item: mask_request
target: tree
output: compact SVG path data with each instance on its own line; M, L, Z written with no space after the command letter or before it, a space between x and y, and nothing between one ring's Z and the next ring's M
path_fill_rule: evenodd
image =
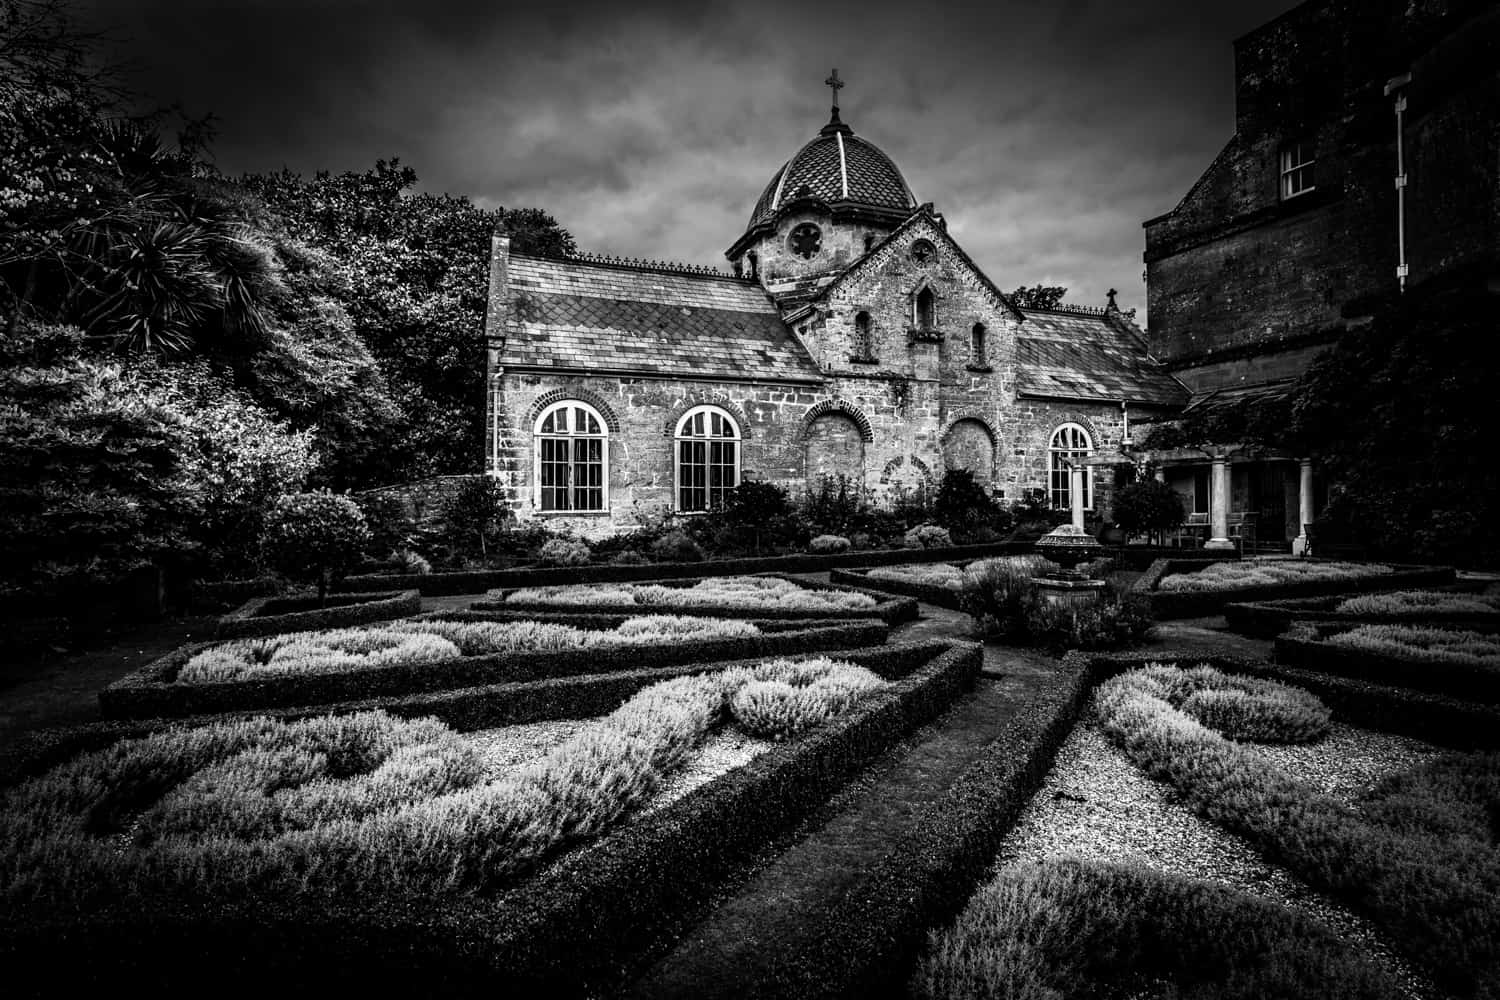
M1127 484L1114 493L1113 512L1115 521L1126 534L1167 531L1182 524L1186 517L1182 499L1168 484L1152 479L1143 479Z
M379 160L371 171L303 177L288 172L244 177L241 183L286 225L290 237L314 247L334 262L348 285L328 293L381 367L398 413L384 425L382 448L362 451L358 462L327 464L329 483L349 487L472 470L483 441L484 353L483 326L488 294L489 239L497 230L509 233L517 251L547 254L573 253L574 240L550 215L537 209L482 209L465 198L410 192L418 180L415 171L395 160Z
M358 506L350 497L326 493L287 494L276 502L267 515L264 542L267 561L281 574L292 580L317 583L320 607L325 604L329 587L357 562L371 535Z
M975 481L972 470L956 468L946 471L939 485L934 503L934 514L938 524L952 532L967 536L981 529L1000 530L1009 526L1009 513L999 506L980 483Z
M482 558L488 559L488 547L514 516L508 506L506 491L495 478L488 476L476 476L466 481L448 502L443 512L443 523L452 542L461 552L476 542Z
M1491 446L1494 330L1500 295L1483 287L1452 285L1413 288L1378 312L1372 323L1350 330L1303 374L1294 392L1289 436L1299 453L1313 453L1335 488L1324 518L1379 556L1488 565L1500 563L1500 467L1487 459Z
M1060 305L1067 291L1066 286L1019 286L1006 297L1017 307L1023 309L1055 309Z

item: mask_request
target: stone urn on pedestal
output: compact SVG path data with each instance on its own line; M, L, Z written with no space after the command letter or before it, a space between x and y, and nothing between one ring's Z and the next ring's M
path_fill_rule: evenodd
M1089 605L1099 599L1105 587L1104 581L1089 579L1077 570L1078 565L1095 558L1103 548L1084 528L1083 492L1083 468L1072 464L1070 473L1071 522L1057 527L1036 542L1036 553L1059 565L1060 572L1044 574L1034 578L1041 594L1050 601Z

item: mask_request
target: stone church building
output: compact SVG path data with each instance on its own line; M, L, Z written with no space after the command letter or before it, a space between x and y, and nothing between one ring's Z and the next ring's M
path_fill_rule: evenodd
M825 476L847 476L879 502L902 490L932 489L947 468L967 468L999 498L1011 500L1039 490L1054 507L1069 507L1068 462L1128 446L1131 420L1159 418L1182 408L1188 391L1149 355L1144 333L1118 308L1017 309L955 240L932 203L919 203L892 159L841 121L836 103L831 120L774 172L726 254L733 271L586 256L558 259L514 253L504 236L493 240L487 320L486 470L508 489L519 518L544 518L587 537L607 534L659 513L707 511L743 479L774 481L798 494ZM1085 476L1085 507L1106 513L1114 472L1099 464Z

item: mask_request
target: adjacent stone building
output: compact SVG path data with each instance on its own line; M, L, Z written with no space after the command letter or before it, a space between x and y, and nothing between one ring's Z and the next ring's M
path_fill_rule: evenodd
M1174 209L1145 223L1150 352L1193 392L1190 408L1240 405L1283 393L1317 353L1368 319L1381 300L1424 281L1495 281L1500 275L1500 10L1494 0L1311 0L1236 41L1236 117L1233 137ZM1225 546L1236 522L1252 526L1262 540L1293 539L1312 518L1324 486L1305 456L1268 455L1223 442L1213 448L1147 457L1163 465L1214 543Z
M1131 419L1175 412L1188 394L1147 352L1145 334L1113 303L1098 309L1018 310L954 240L932 203L920 204L889 157L842 122L835 104L832 119L773 175L727 255L733 272L586 256L554 260L515 253L503 236L493 240L488 326L486 471L507 486L520 518L543 518L586 535L606 534L665 511L688 513L709 509L736 483L751 478L781 483L796 493L825 476L844 476L883 501L899 490L931 489L947 468L966 468L1003 499L1041 490L1055 507L1069 506L1068 463L1126 443ZM1113 480L1108 469L1088 473L1085 506L1104 512Z

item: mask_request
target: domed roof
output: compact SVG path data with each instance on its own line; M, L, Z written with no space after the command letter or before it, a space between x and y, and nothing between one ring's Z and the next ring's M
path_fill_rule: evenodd
M836 112L834 119L777 171L757 202L747 228L751 229L772 219L780 208L794 201L809 197L834 205L842 203L905 215L915 208L916 201L895 163L875 145L855 135L849 126L839 121Z

